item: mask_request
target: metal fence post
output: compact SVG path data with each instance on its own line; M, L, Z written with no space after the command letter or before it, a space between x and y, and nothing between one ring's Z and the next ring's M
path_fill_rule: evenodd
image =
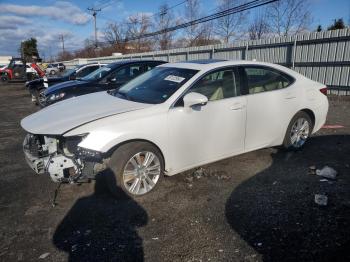
M167 62L170 62L170 55L168 51L167 56Z
M246 46L245 55L245 60L247 60L248 56L249 43L247 42Z
M297 42L296 38L295 38L293 46L293 50L292 61L292 68L294 71L295 67L295 63L296 53L296 48Z

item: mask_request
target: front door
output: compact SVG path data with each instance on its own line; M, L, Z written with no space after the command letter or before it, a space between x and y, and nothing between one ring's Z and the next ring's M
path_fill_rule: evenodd
M236 69L232 68L225 68L208 73L204 76L191 87L186 93L193 92L200 93L208 97L208 103L203 106L198 106L190 108L186 108L182 105L180 100L169 111L168 117L169 135L169 143L172 154L172 167L174 172L179 172L189 168L230 156L237 153L243 152L244 148L245 123L246 115L246 96L240 96L240 79Z

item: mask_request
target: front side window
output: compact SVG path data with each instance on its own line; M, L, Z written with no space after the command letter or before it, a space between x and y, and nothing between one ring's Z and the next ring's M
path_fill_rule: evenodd
M276 70L263 67L245 67L244 70L247 78L247 82L249 94L253 94L281 89L286 87L290 85L293 81L293 79L285 74Z
M158 67L151 70L132 80L126 84L122 86L119 90L114 93L114 95L120 98L127 99L133 101L142 103L157 104L165 102L172 95L182 86L198 72L197 70L187 69L182 68L164 67Z
M142 74L142 65L129 65L124 67L111 74L110 78L115 79L119 82L126 82L136 77L141 74Z
M192 86L188 92L196 92L205 95L208 99L210 101L220 100L225 98L229 98L241 95L240 90L241 90L240 86L240 79L238 75L234 69L230 68L222 69L213 72L206 75L202 78L193 86Z
M97 65L95 66L89 66L82 69L77 73L76 77L79 78L86 76L99 68L99 66Z
M86 76L82 78L82 80L87 81L99 80L103 78L109 74L111 73L112 68L108 66L104 66L106 67L102 67L94 71Z

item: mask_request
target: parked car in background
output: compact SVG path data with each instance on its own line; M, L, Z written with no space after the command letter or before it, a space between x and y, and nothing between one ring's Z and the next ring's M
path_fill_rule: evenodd
M58 83L82 78L100 68L106 65L105 63L88 63L90 64L80 65L75 67L75 68L67 70L62 76L56 77L45 77L41 78L25 83L28 90L32 96L32 101L37 104L44 106L43 101L45 101L44 91L49 87L53 85ZM42 102L42 97L44 99Z
M56 104L23 119L21 125L29 133L24 140L24 152L28 163L35 172L40 174L49 173L53 181L74 183L92 177L105 168L113 172L104 172L111 192L116 194L122 189L131 196L140 196L153 190L162 180L163 174L173 175L198 166L261 148L282 145L287 149L298 150L304 146L311 134L319 130L325 122L328 110L327 89L323 84L311 80L294 71L279 65L249 61L230 61L208 60L180 63L164 64L136 78L113 92L100 92L66 100Z
M66 66L62 63L54 63L53 66L57 67L61 72L65 70L66 68Z
M118 88L132 79L149 70L161 64L165 63L164 61L146 60L124 60L109 64L101 68L82 78L72 81L65 82L54 85L43 92L45 93L41 104L49 105L65 99L91 93Z
M61 71L56 67L52 65L54 64L49 64L45 70L46 74L51 75L55 75L59 73Z
M37 71L33 68L32 68L30 64L26 64L26 73L28 74L29 73L34 75L38 75Z

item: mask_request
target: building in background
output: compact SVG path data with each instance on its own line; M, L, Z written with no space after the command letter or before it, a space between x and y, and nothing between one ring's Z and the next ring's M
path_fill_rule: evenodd
M0 66L7 65L8 65L10 61L12 58L12 56L0 56Z

